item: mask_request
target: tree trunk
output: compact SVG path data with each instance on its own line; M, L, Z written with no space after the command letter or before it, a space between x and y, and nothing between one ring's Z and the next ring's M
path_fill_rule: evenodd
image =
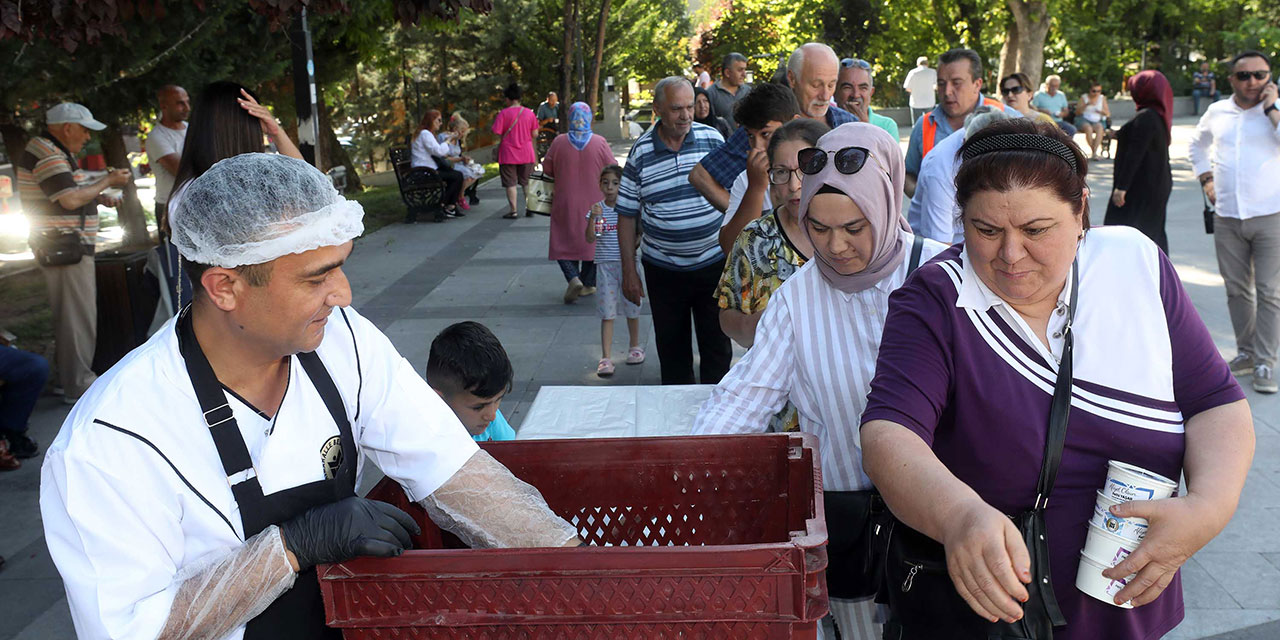
M346 193L358 193L362 188L360 179L348 153L341 145L332 126L332 118L324 98L323 91L319 91L317 97L317 106L319 113L319 147L321 151L321 156L327 165L321 168L325 171L335 166L343 166L346 170Z
M1019 70L1019 44L1020 40L1018 28L1016 21L1010 21L1006 28L1006 37L1001 49L1000 70L1000 78L1002 79Z
M583 50L582 22L579 10L580 6L575 0L574 17L574 30L575 72L576 88L574 101L585 101L586 97L585 74L585 64Z
M591 70L590 88L587 97L587 102L593 115L597 111L600 89L600 70L602 61L607 21L611 0L603 0L598 25L598 31L594 58Z
M15 163L21 158L27 142L27 136L24 130L11 120L0 123L0 133L3 137L3 142L7 156L11 162ZM15 195L17 192L15 183L14 188Z
M1016 22L1019 36L1019 48L1018 59L1020 70L1028 76L1034 89L1040 84L1044 57L1044 45L1050 25L1050 18L1046 0L1006 0Z
M122 245L124 249L141 249L152 245L144 210L138 197L136 184L131 180L123 189L123 200L117 208L119 222L124 231ZM118 125L110 124L102 135L102 145L104 158L109 167L122 168L130 167L122 132Z
M568 121L568 108L570 104L573 64L573 46L575 27L576 0L565 0L564 25L564 35L563 42L564 50L561 68L560 99L558 111L559 129L562 133L567 131Z

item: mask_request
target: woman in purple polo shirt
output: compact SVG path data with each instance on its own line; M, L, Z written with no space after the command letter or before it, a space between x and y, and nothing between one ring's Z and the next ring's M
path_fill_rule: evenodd
M902 523L945 545L948 581L975 613L991 621L1020 619L1031 576L1027 550L1009 515L1032 508L1044 451L1050 404L1068 318L1074 343L1072 402L1061 465L1046 510L1051 585L1068 624L1055 630L1054 640L1157 639L1182 621L1183 607L1178 568L1222 529L1234 512L1252 456L1253 434L1250 409L1164 254L1139 232L1122 226L1089 229L1085 157L1056 127L1018 119L990 125L966 142L956 185L966 240L924 265L892 297L861 432L865 470ZM1073 584L1097 490L1103 486L1109 459L1128 462L1174 479L1186 474L1187 494L1166 500L1124 503L1112 513L1149 519L1150 531L1137 551L1104 575L1115 578L1138 574L1115 598L1136 606L1126 610L1083 594ZM901 639L939 637L928 621L891 616L889 625L901 628ZM1079 281L1075 304L1069 303L1073 268Z

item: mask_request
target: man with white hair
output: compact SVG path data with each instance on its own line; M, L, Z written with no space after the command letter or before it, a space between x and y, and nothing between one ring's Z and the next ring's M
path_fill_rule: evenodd
M922 162L915 192L910 203L907 216L908 223L916 234L947 244L954 244L963 240L963 227L959 221L955 198L956 190L955 179L960 163L957 152L969 136L991 124L1011 118L1006 112L994 109L986 105L981 105L965 118L965 128L953 133L935 146L934 152L925 157Z
M419 530L413 519L393 506L355 496L366 457L401 484L407 496L472 547L579 545L575 529L549 511L537 490L519 481L477 446L456 416L374 325L349 307L352 292L342 268L362 227L363 208L337 193L328 177L304 162L282 155L253 153L222 160L188 185L173 215L172 233L196 292L192 304L95 382L73 409L47 454L41 477L41 512L50 553L63 579L76 632L81 638L341 638L340 630L327 628L314 566L364 556L399 556Z
M726 258L717 240L722 215L694 189L687 178L690 168L724 141L717 129L693 121L694 91L688 80L678 75L661 79L654 89L654 111L658 118L654 126L639 137L628 154L615 208L618 215L618 239L622 262L624 297L638 305L645 293L636 265L636 224L643 225L643 261L663 384L694 384L692 333L696 332L700 359L699 374L701 384L716 384L728 370L732 359L732 345L719 326L719 310L714 295Z
M913 124L922 115L933 109L936 104L936 88L937 72L929 66L929 58L925 56L919 56L916 62L917 66L908 73L902 86L909 92L909 107Z
M1069 111L1069 101L1065 93L1060 91L1061 77L1055 74L1047 77L1045 81L1045 89L1036 93L1032 100L1032 107L1039 111L1052 117L1057 125L1069 136L1074 136L1077 130L1072 124L1065 121Z
M786 77L799 105L801 117L823 119L830 128L858 120L852 113L831 104L839 76L840 60L832 48L825 44L812 42L799 46L788 59ZM721 147L710 154L690 172L689 180L702 195L720 211L726 211L729 203L729 191L739 175L746 170L747 156L751 146L750 135L740 126Z

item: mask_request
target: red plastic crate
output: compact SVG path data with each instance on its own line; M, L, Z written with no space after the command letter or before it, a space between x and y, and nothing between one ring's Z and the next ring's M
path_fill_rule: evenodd
M519 477L540 489L551 508L574 524L591 547L469 550L438 529L392 480L384 480L368 496L390 502L412 514L424 528L412 550L392 559L364 558L318 568L328 625L342 628L347 639L416 638L762 638L815 638L818 620L828 612L825 578L827 541L815 438L805 433L737 436L536 440L483 444L484 448Z

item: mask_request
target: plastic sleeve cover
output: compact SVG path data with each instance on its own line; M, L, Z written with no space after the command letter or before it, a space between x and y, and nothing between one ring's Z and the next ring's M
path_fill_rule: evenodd
M296 577L287 557L280 529L273 525L249 539L238 549L208 562L198 562L183 569L175 577L172 589L177 589L167 621L159 636L160 640L195 638L222 638L258 615L293 585Z
M554 513L536 488L518 479L486 452L481 450L475 453L449 480L420 503L438 526L452 533L472 548L539 547L561 547L577 535L576 528Z

